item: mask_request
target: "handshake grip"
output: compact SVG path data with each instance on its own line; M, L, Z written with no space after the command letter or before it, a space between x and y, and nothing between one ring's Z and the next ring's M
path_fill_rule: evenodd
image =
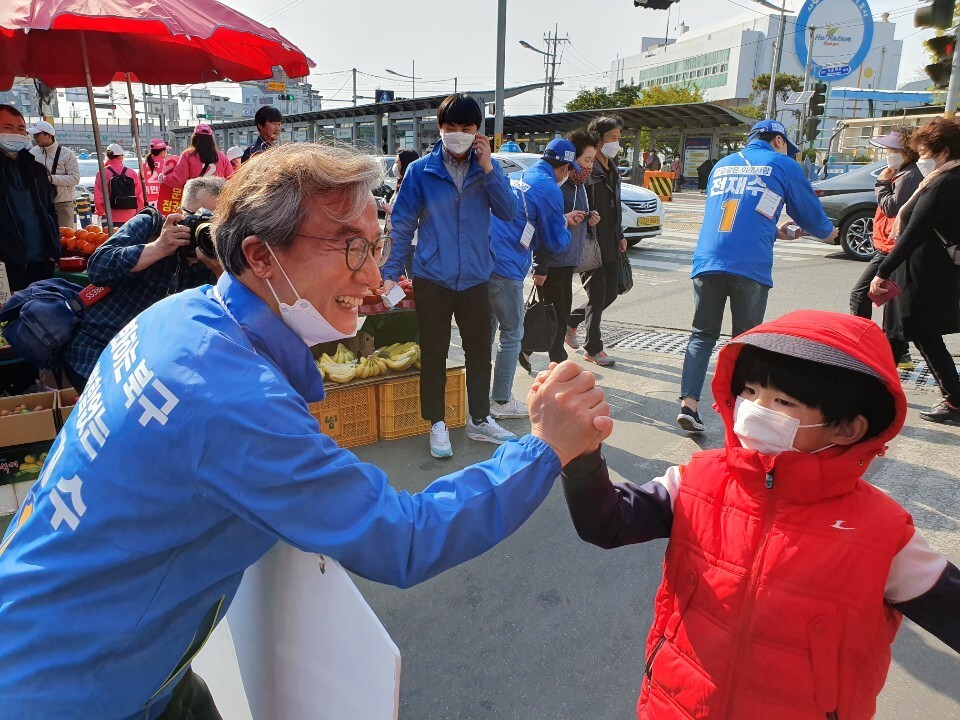
M531 434L546 442L557 454L561 462L565 466L581 455L594 451L612 433L613 423L603 390L596 386L596 377L590 372L582 369L571 360L558 364L552 364L549 370L540 373L532 386L527 398L531 424Z

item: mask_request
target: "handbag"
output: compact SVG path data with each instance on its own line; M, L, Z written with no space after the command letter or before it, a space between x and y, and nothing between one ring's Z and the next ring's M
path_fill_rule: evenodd
M634 282L632 272L632 268L626 252L619 253L618 266L618 294L622 295L628 292L633 288Z
M540 296L540 288L534 285L526 301L524 317L524 331L522 345L525 351L536 352L548 352L556 340L558 325L556 310L553 304L544 302ZM533 299L536 292L537 298Z
M598 240L593 233L588 233L583 249L580 263L575 270L578 273L583 273L595 270L602 265L602 259L601 252Z

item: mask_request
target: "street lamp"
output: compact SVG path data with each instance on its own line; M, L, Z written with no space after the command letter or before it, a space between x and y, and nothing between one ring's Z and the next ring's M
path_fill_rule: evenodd
M543 110L545 114L547 111L547 93L552 92L552 89L550 85L550 61L552 57L550 52L543 51L535 47L526 41L520 40L519 44L523 47L536 53L543 55L548 59L545 62L545 84L544 105Z
M416 79L423 79L415 77L415 59L412 63L412 71L411 75L408 75L397 72L388 68L386 70L387 73L400 77L412 80L412 89L411 93L414 100L415 98L415 83Z

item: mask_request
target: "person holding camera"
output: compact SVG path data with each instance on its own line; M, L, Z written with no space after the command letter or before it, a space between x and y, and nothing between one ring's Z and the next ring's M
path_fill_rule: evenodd
M92 284L111 287L111 293L85 310L79 330L67 350L64 360L64 371L74 388L82 391L101 353L119 331L139 313L170 294L186 289L213 283L222 271L213 249L209 223L225 181L217 176L189 180L184 188L181 212L162 217L152 208L138 214L122 227L89 258L88 274Z
M224 188L216 215L215 249L226 270L215 286L185 291L142 312L105 351L0 548L0 717L181 720L219 717L209 691L191 668L194 655L229 609L245 572L279 542L336 559L344 568L373 581L407 588L482 554L517 530L546 499L560 474L576 482L599 466L599 446L613 430L610 409L592 374L569 361L542 373L528 395L531 433L499 448L493 458L452 472L414 493L396 491L384 469L362 461L322 432L307 403L322 402L326 392L309 347L355 334L361 298L378 285L391 242L382 233L371 191L384 174L379 161L352 149L291 142L249 162Z

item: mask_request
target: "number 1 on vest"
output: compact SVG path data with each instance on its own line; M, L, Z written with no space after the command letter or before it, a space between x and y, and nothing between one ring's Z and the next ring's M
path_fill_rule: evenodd
M719 227L719 232L728 232L732 231L739 203L739 199L732 199L722 202L723 213Z

